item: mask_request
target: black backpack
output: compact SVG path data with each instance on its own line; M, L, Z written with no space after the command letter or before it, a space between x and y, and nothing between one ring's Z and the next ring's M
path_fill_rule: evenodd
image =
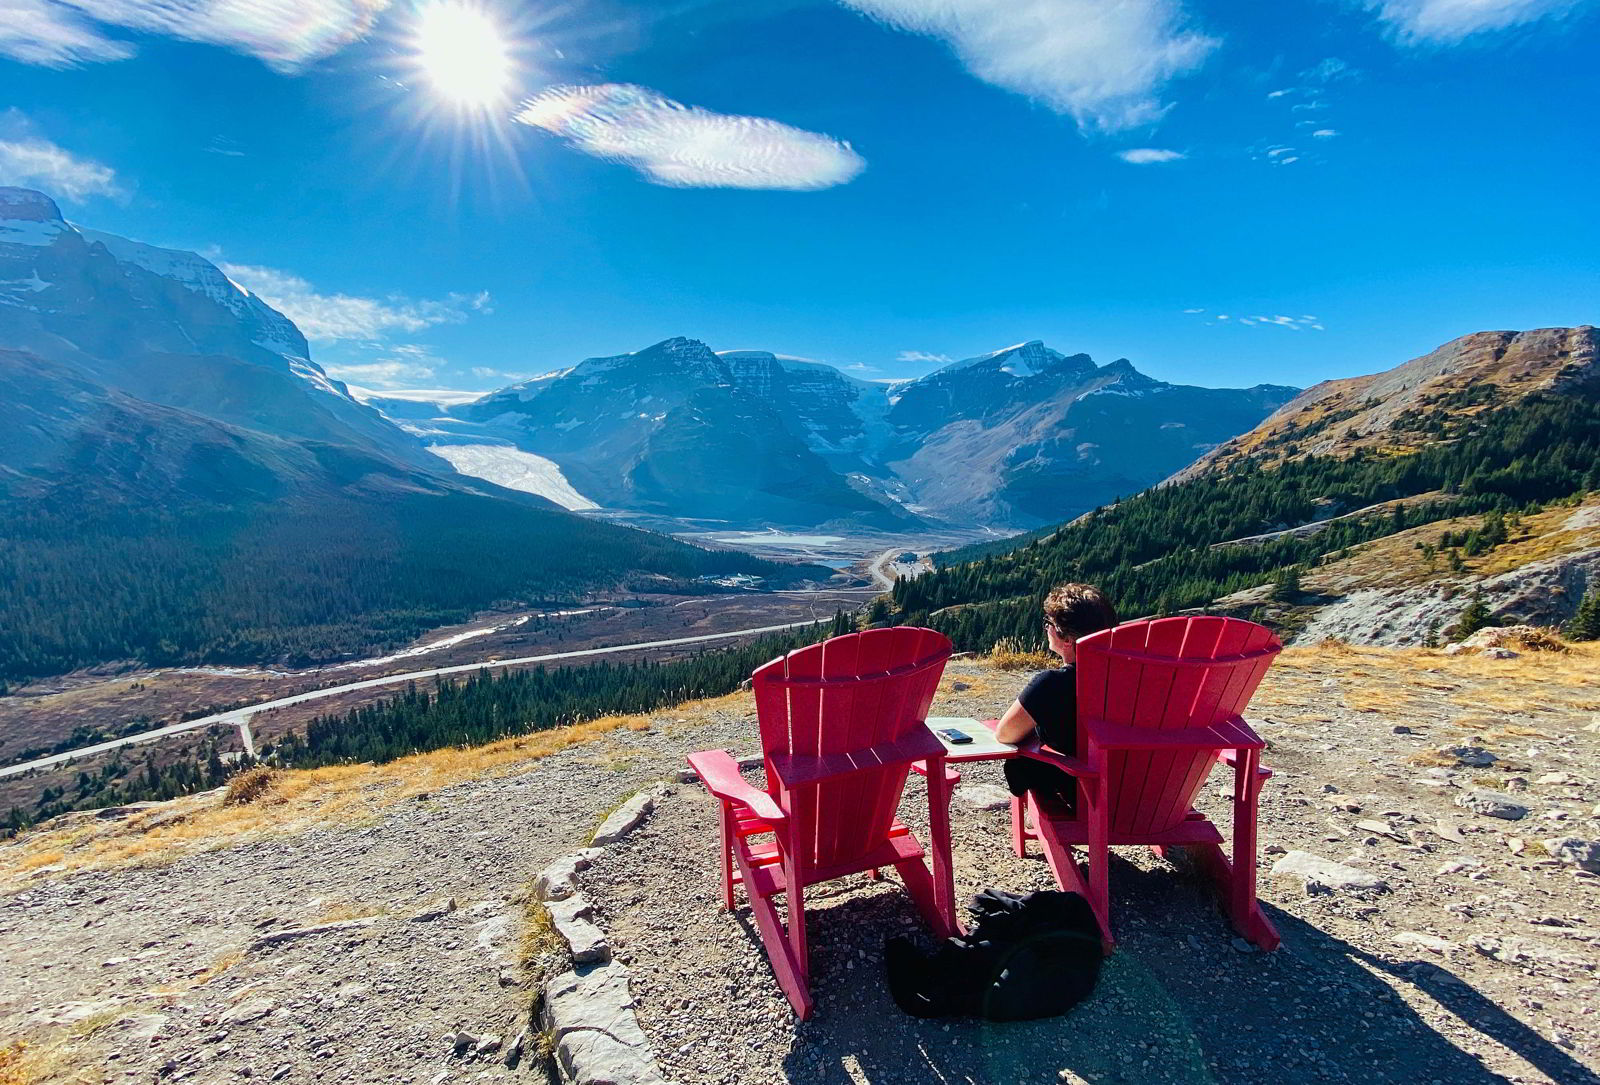
M917 1017L967 1015L996 1020L1019 1020L1062 1015L1093 992L1104 960L1100 932L1089 905L1079 894L1045 890L1021 896L992 889L977 894L969 908L975 922L967 936L949 938L931 958L923 955L908 938L892 938L884 946L891 993L902 1010Z

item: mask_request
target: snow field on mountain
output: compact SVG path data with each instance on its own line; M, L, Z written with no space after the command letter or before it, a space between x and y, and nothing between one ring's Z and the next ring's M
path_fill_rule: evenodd
M508 488L535 494L574 511L601 508L598 504L581 494L569 483L556 463L539 455L507 446L479 444L457 445L428 445L428 451L448 462L460 473L480 478Z

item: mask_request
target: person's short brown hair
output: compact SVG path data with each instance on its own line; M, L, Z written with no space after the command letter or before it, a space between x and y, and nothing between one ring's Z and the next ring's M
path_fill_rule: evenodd
M1064 583L1056 587L1046 596L1043 606L1045 618L1061 637L1078 638L1118 625L1118 619L1112 604L1103 592L1095 586L1083 583Z

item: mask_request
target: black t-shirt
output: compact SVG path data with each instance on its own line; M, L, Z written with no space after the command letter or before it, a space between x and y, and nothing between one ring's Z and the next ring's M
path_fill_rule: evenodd
M1063 667L1038 672L1018 696L1018 700L1037 725L1037 736L1042 743L1067 756L1075 756L1077 751L1076 731L1075 668L1071 663Z

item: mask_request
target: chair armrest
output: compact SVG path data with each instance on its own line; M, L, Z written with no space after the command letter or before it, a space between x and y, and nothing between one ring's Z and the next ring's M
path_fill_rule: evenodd
M1235 716L1206 727L1162 729L1127 726L1093 718L1081 718L1078 726L1086 732L1091 743L1103 750L1150 750L1184 748L1195 750L1262 749L1266 743L1239 717Z
M1216 751L1217 761L1229 767L1236 767L1238 759L1239 750L1230 748ZM1255 773L1258 779L1264 780L1269 778L1274 774L1271 769L1258 763Z
M768 793L753 786L742 778L736 760L725 750L711 750L689 754L686 759L710 793L725 801L741 804L762 820L771 823L783 822L788 818Z
M1094 778L1100 775L1099 771L1081 759L1064 755L1048 747L1041 745L1036 738L1031 738L1017 747L1020 756L1050 764L1061 769L1076 778Z
M946 752L943 744L924 727L919 726L909 731L902 738L857 750L834 754L814 755L772 754L768 760L773 771L785 788L816 784L864 769L944 757Z

